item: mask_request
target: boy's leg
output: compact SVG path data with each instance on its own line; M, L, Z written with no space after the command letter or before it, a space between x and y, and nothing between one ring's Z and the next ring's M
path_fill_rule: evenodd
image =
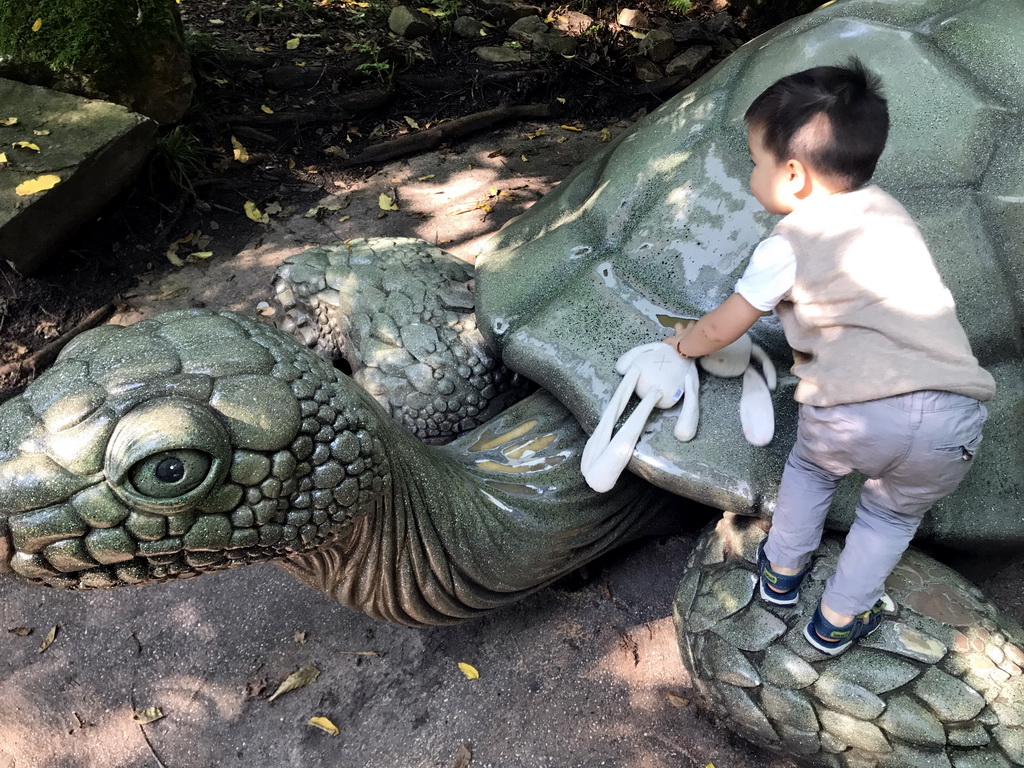
M886 400L900 400L909 407L909 425L912 438L908 449L900 461L878 473L866 482L856 512L856 519L850 530L835 573L827 582L822 603L837 614L851 617L871 608L884 594L884 583L911 541L926 511L936 502L956 490L973 463L973 456L981 442L981 431L988 411L976 400L952 393L924 391Z
M807 564L820 543L825 520L838 484L842 477L850 471L828 454L831 409L801 405L797 438L786 462L768 537L764 545L764 553L772 564L796 573Z

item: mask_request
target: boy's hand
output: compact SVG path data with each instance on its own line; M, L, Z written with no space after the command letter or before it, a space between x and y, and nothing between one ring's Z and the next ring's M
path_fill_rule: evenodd
M663 342L673 347L677 353L681 354L679 345L693 327L694 323L692 323L687 326L680 322L676 322L674 326L675 330L674 334L663 339Z

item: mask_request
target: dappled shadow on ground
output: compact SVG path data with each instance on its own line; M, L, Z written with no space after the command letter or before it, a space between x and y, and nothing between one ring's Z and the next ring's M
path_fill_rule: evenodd
M669 608L681 565L692 543L689 536L648 543L606 566L598 578L580 590L547 589L519 605L456 627L417 630L380 623L342 608L267 565L170 585L96 593L61 593L0 580L0 716L6 735L0 756L22 765L63 766L218 765L359 766L363 768L450 766L461 744L471 745L474 766L702 766L710 762L735 768L782 768L789 763L764 759L702 716L678 660ZM268 700L280 680L308 663L316 665L321 676L308 687ZM131 712L157 705L166 717L143 727L132 721ZM335 738L305 723L312 716L328 717L341 731ZM56 642L41 655L35 649L53 624L61 624ZM469 662L481 672L479 680L467 681L456 664ZM27 638L5 631L19 625L35 629Z

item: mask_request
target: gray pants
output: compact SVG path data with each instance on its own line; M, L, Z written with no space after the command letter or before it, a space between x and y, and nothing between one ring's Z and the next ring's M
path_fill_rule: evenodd
M920 391L866 402L829 407L800 406L798 436L785 467L765 552L770 561L782 567L803 568L819 545L826 516L839 480L854 471L868 476L855 512L856 516L839 559L836 573L828 580L822 600L832 611L853 616L873 606L882 597L884 583L913 537L926 511L937 501L953 492L963 479L982 440L982 427L988 415L985 406L971 397L940 391Z

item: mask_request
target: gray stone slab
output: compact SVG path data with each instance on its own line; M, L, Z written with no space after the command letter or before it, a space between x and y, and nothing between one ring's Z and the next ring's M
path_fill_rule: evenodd
M12 126L0 126L0 151L6 154L8 162L0 165L0 255L23 273L35 272L68 237L98 213L120 191L133 180L155 145L156 122L114 104L75 96L0 78L0 119L18 118ZM18 195L16 189L26 181L50 174L60 176L60 182L50 190L30 195ZM39 151L11 146L23 140L37 146Z

